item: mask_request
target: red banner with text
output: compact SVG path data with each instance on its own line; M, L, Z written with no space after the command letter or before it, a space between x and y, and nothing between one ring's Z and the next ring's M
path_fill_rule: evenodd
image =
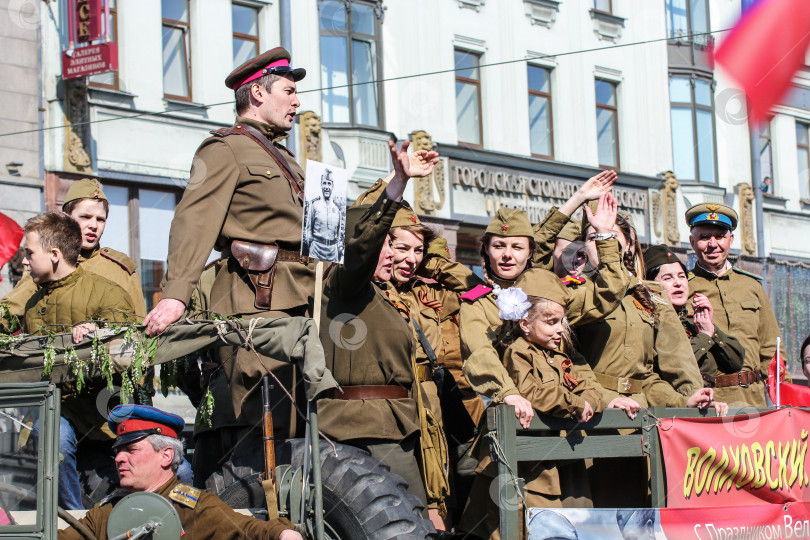
M806 460L810 422L810 411L805 409L786 408L767 412L721 418L686 418L662 419L658 429L663 450L667 487L667 507L672 508L703 508L711 506L737 506L768 503L810 502L810 480Z
M527 513L527 540L569 539L584 540L617 540L654 538L660 540L743 540L800 539L810 537L810 505L797 503L785 505L761 504L750 506L691 508L614 508L556 508L552 509L530 508Z

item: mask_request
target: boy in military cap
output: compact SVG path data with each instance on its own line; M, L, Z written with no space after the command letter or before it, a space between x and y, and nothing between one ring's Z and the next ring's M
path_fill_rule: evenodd
M284 518L261 521L236 512L215 495L194 488L180 482L176 475L183 458L183 445L178 436L186 423L181 417L152 407L140 405L121 405L109 412L108 428L117 435L114 445L116 466L121 489L110 495L88 512L79 522L89 529L98 540L106 540L108 521L115 505L120 499L132 492L154 492L169 500L177 512L183 528L183 534L194 539L247 538L289 540L299 540L303 537L294 530L294 525ZM58 531L61 540L83 539L84 535L72 528Z
M74 341L78 343L90 332L94 330L100 320L124 322L133 309L129 296L121 287L102 277L85 271L77 266L82 240L81 227L69 216L60 212L50 212L30 219L25 226L25 265L37 287L36 292L26 301L21 330L25 333L72 332ZM79 480L76 464L76 451L79 438L86 436L95 439L110 439L99 427L105 422L96 405L97 394L106 388L106 381L89 381L81 392L71 384L62 385L62 417L60 421L60 452L65 457L59 469L59 505L68 509L82 509Z
M100 243L109 215L109 203L98 180L87 178L72 182L62 205L62 211L72 217L81 226L82 242L78 262L85 271L102 276L117 284L127 292L133 305L133 314L142 317L147 315L141 283L137 271L137 264L125 254L108 247L101 248ZM36 285L26 273L12 291L0 302L8 304L10 313L22 317L26 301L36 292Z
M764 379L767 375L769 364L776 350L776 340L780 333L772 308L766 293L760 282L762 278L734 266L728 260L738 220L737 213L729 206L718 203L702 203L687 209L685 217L691 230L690 243L698 259L689 277L690 301L699 293L707 297L714 310L714 325L721 331L738 339L745 350L743 369L715 385L715 399L727 402L732 405L766 406Z

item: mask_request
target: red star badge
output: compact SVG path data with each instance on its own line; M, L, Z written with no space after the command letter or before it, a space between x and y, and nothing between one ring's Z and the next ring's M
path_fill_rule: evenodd
M418 222L418 218L416 216L412 216L411 221L415 223Z
M504 224L502 227L503 232L504 231L507 231L509 227L508 225Z

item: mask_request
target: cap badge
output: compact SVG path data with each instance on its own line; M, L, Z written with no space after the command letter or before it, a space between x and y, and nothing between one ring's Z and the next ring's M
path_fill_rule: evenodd
M507 224L505 224L502 226L502 230L504 231L507 231L509 227Z
M98 191L94 191L93 193L93 197L96 198L98 198Z
M672 253L671 252L667 252L667 257L672 257Z
M706 205L707 210L712 213L716 212L720 207L716 205Z
M412 222L416 223L418 222L418 218L416 216L412 216L411 219Z
M708 214L706 219L709 220L715 221L719 220L718 214L714 212L712 212Z

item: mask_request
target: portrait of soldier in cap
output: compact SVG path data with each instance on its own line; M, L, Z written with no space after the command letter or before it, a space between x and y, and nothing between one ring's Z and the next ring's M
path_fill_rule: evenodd
M304 224L302 232L302 255L321 260L342 263L344 249L346 209L345 205L348 176L345 170L326 166L318 162L308 161L305 194Z

